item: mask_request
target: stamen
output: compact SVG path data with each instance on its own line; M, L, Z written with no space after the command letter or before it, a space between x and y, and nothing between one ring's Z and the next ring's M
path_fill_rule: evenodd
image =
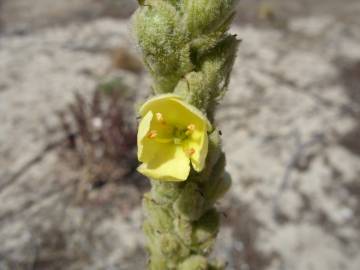
M189 124L187 127L187 129L185 133L186 136L189 136L194 132L195 128L196 128L194 124Z
M161 124L165 124L165 122L164 118L162 114L158 112L157 114L156 112L156 116L157 122L158 120Z
M195 126L194 124L190 124L187 126L187 130L192 131L194 131L196 127Z
M158 134L156 130L152 130L148 133L147 137L148 135L148 138L153 139L156 137L157 137Z
M193 148L191 148L187 150L187 152L188 156L192 156L195 152L195 149Z

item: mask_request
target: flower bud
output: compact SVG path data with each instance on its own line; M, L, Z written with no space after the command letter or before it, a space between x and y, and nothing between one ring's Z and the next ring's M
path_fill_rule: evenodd
M192 256L187 259L180 265L179 270L208 270L208 265L207 261L205 257L198 255L194 255L196 256Z
M175 212L187 219L191 221L196 220L201 217L204 212L205 203L205 199L203 195L196 184L191 182L187 182L183 189L181 194L174 204L174 208Z
M184 13L187 14L186 18L186 24L192 36L198 36L198 35L216 31L219 26L231 16L234 11L234 7L237 1L238 0L184 0Z

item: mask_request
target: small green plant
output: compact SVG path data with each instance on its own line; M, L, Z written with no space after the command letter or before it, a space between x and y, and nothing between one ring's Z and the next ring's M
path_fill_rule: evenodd
M217 105L226 92L238 45L236 37L227 33L235 13L236 0L144 0L139 2L140 6L134 16L134 26L139 45L142 51L145 65L153 78L153 89L155 96L147 101L140 110L140 121L137 139L138 149L138 158L142 163L138 170L151 179L152 190L144 195L143 204L146 216L143 228L147 238L147 247L150 254L148 269L155 270L165 270L169 269L190 270L224 269L224 264L208 259L220 227L220 216L213 204L224 195L231 185L231 178L225 170L225 155L221 149L220 133L214 122L214 116Z

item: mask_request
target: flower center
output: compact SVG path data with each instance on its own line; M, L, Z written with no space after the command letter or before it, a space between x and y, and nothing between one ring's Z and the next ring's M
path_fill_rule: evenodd
M162 114L158 112L155 114L156 120L159 124L158 129L153 129L148 132L147 137L159 143L173 143L176 145L182 145L192 135L196 128L195 124L190 123L186 128L176 126L169 123L165 120ZM195 153L195 149L192 148L184 150L189 157ZM166 132L160 132L164 130Z

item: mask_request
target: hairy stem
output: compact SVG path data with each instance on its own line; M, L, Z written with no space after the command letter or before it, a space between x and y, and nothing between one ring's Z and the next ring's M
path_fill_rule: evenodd
M152 190L144 196L143 203L147 219L144 223L144 231L147 237L147 245L150 256L148 269L157 270L177 269L181 270L224 269L223 265L216 262L211 262L208 258L219 230L220 218L218 211L214 207L215 202L223 196L231 185L231 178L225 171L225 156L221 149L220 135L213 121L216 106L226 92L238 44L236 37L227 33L230 24L234 15L235 0L145 0L139 2L140 6L134 16L135 31L139 46L142 51L145 64L153 78L153 89L155 94L170 93L175 93L179 95L188 103L198 108L206 115L213 125L213 129L209 135L209 149L204 170L199 173L192 170L187 180L179 183L151 180Z

